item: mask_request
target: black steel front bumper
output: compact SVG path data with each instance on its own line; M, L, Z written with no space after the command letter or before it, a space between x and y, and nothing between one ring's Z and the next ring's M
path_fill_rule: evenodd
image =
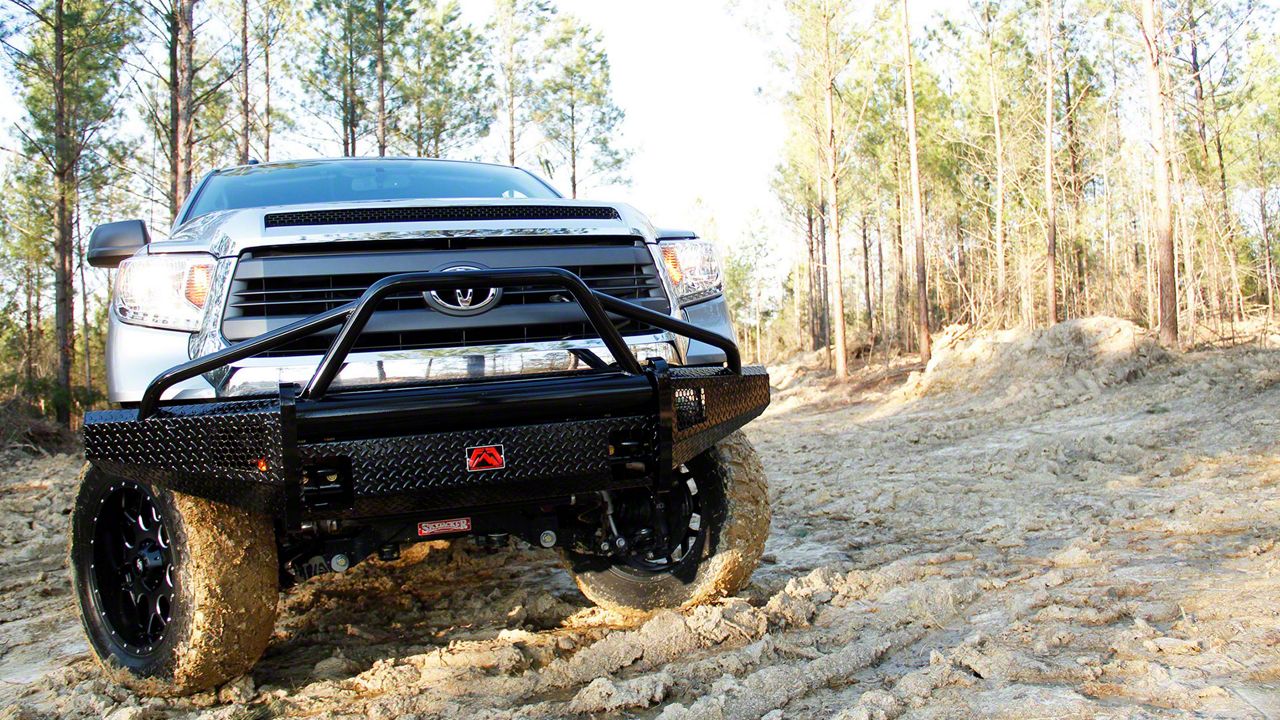
M554 268L399 274L374 283L358 300L168 370L151 382L138 408L87 413L83 430L88 461L108 473L147 480L186 493L275 515L291 524L306 519L383 517L554 500L588 492L642 486L654 482L760 414L769 403L768 376L762 367L742 367L736 346L726 338L664 315L588 289L576 275ZM353 344L381 300L392 293L414 290L542 284L562 288L577 301L617 362L578 372L327 392ZM306 387L282 386L277 396L180 404L160 402L161 393L178 382L341 324L338 334ZM609 318L610 313L715 345L726 352L726 367L670 367L660 359L638 363ZM491 446L498 451L478 467L473 460Z

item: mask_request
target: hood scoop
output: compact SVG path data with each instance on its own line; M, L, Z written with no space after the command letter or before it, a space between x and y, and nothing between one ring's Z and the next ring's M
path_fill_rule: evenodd
M264 217L265 228L326 225L421 222L507 220L616 220L621 217L613 207L511 204L507 205L476 206L368 207L267 213Z

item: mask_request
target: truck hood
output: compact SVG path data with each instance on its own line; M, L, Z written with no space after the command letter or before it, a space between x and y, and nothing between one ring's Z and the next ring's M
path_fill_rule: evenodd
M182 224L169 239L152 243L139 252L152 253L207 252L221 258L235 257L244 251L256 247L301 244L356 242L437 237L523 235L632 235L652 243L661 235L644 215L628 204L562 199L519 199L481 198L346 202L264 207L214 212Z

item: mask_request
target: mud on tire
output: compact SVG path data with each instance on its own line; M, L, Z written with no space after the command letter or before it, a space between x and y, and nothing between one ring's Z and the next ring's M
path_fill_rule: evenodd
M670 571L651 572L618 560L606 568L583 570L574 573L575 580L585 596L598 606L617 611L649 611L661 608L683 608L707 602L738 592L745 585L758 563L768 535L771 517L765 473L755 449L742 432L735 432L687 464L688 471L696 481L704 529L690 552ZM568 554L566 558L571 569L580 559Z
M113 477L86 464L73 511L69 553L73 585L87 639L96 657L113 679L136 690L153 695L181 695L210 688L249 671L266 647L274 624L278 594L276 543L270 519L241 509L158 488L150 483Z

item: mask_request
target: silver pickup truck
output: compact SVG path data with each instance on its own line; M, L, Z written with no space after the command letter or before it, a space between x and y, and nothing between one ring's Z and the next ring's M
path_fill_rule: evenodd
M741 364L724 299L720 266L712 245L691 233L659 230L628 205L566 200L543 180L521 169L477 163L402 159L341 159L253 164L205 175L182 206L168 240L152 243L141 220L107 223L92 234L87 258L98 267L118 267L110 308L107 375L113 409L85 414L86 465L72 518L71 559L76 594L91 647L119 681L152 693L185 693L211 687L251 668L270 638L279 586L346 569L370 556L393 560L406 542L469 536L490 547L516 539L558 552L587 598L605 607L642 611L700 603L741 589L758 561L770 525L766 481L756 453L738 429L762 412L770 400L766 371Z

